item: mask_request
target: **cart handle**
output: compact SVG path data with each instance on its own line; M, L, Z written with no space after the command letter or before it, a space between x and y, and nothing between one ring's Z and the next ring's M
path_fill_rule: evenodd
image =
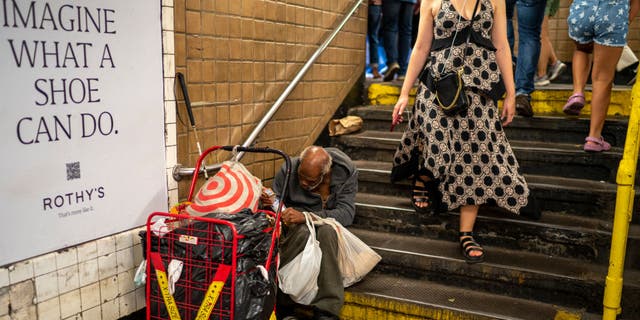
M235 146L226 145L228 146L213 146L205 150L199 157L196 163L187 201L192 201L193 195L198 177L198 173L205 157L212 152L221 149L231 152L267 153L271 153L279 155L285 159L285 177L281 195L280 196L281 200L276 211L275 228L272 237L269 253L265 267L268 271L272 260L272 254L280 229L280 217L282 208L287 195L288 185L292 167L290 157L280 150L266 147L244 147L239 145Z

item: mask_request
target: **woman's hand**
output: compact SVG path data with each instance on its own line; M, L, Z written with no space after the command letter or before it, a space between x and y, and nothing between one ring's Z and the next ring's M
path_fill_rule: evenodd
M503 107L501 119L503 120L502 125L505 126L509 125L512 121L515 114L515 106L516 104L515 99L515 95L513 94L507 94L503 102Z
M391 127L390 131L393 131L394 127L398 124L403 122L404 118L403 117L404 108L405 109L409 99L408 96L403 96L401 95L398 100L393 110Z

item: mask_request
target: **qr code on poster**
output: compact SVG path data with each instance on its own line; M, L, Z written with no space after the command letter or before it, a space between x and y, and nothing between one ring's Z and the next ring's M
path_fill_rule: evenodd
M75 162L66 164L67 180L80 179L81 176L80 171L80 162Z

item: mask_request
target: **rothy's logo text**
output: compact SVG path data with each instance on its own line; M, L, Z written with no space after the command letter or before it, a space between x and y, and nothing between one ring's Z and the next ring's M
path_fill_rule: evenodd
M43 208L44 211L62 208L67 206L80 204L97 199L101 199L105 197L104 186L94 188L62 194L56 195L49 197L42 198Z

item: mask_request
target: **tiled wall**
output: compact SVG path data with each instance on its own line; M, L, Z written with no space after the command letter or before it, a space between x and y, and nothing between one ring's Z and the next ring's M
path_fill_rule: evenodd
M176 71L184 73L187 79L190 98L193 104L207 101L208 105L194 107L195 119L202 147L242 144L298 71L354 4L354 0L219 0L213 1L175 0L175 55ZM319 58L282 106L257 140L256 145L277 148L289 154L296 154L305 146L313 143L364 69L367 7L365 0L355 15ZM177 138L178 161L186 167L193 167L198 155L195 138L189 125L184 103L178 105ZM254 175L269 180L281 163L270 156L248 154L243 161ZM206 161L211 164L228 159L229 153L219 151ZM188 182L181 182L180 197L186 197ZM177 94L180 101L182 96L178 87Z
M56 320L60 319L111 320L118 319L145 307L144 286L136 288L133 281L135 272L142 259L142 247L137 233L143 228L139 228L86 243L57 252L47 254L0 268L0 320ZM172 87L175 70L174 55L173 16L173 0L162 0L163 57L165 84L165 112L168 186L170 203L175 203L178 197L177 185L171 177L172 168L176 163L176 133L175 100Z
M192 167L197 154L193 137L189 132L184 105L180 105L182 112L176 113L174 89L175 70L186 73L192 102L211 101L215 104L194 108L203 146L240 143L282 91L297 71L352 4L351 0L328 1L320 0L279 1L229 0L202 1L162 0L162 15L165 125L169 204L178 202L178 185L172 178L172 169L178 161ZM118 319L144 307L144 287L136 288L132 279L142 258L142 249L138 235L138 228L0 268L0 320L67 319L107 320ZM260 144L282 149L295 154L304 146L313 142L364 68L364 39L366 32L366 8L364 4L295 90L259 140ZM246 159L253 173L260 176L271 177L278 164L268 157L250 155Z
M551 39L558 58L563 61L571 61L574 48L573 41L568 37L567 24L566 20L569 13L570 0L560 0L560 8L557 14L549 20L549 27L550 39ZM628 36L628 44L634 51L639 58L640 56L640 17L636 17L630 26Z
M57 252L47 254L0 269L0 320L67 319L117 319L144 307L144 287L136 288L133 281L136 268L142 259L142 249L138 235L138 230L131 230L116 235L103 238Z

